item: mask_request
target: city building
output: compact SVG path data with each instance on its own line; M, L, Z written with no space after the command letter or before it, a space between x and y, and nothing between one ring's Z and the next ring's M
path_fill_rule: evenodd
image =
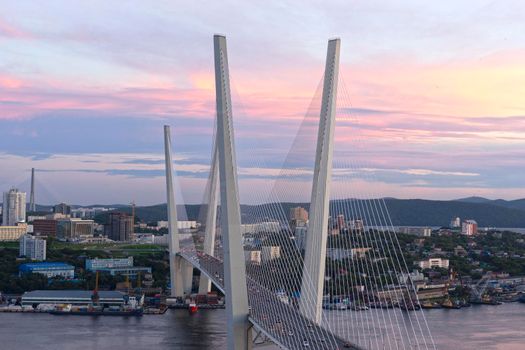
M301 251L305 250L306 244L307 226L296 226L294 230L294 241L297 248Z
M425 269L430 269L435 267L448 269L449 265L449 261L448 259L436 258L428 258L430 259L418 261L417 263L420 268Z
M71 207L68 205L64 203L62 203L55 205L53 208L53 213L61 214L70 216L71 214Z
M432 232L432 228L428 227L420 227L414 226L416 227L400 227L398 228L398 232L405 234L415 235L421 237L430 237Z
M95 218L95 216L99 215L99 214L114 210L116 209L114 208L98 207L95 207L91 208L81 208L71 209L71 216L76 218L91 219Z
M57 277L57 276L61 277L65 279L74 279L74 266L61 262L41 262L39 263L27 263L19 265L19 275L30 273L35 273L42 274L49 278Z
M184 221L180 220L182 221L177 221L177 226L179 230L189 230L197 228L197 222L195 221ZM157 227L158 229L163 228L168 228L168 221L157 221Z
M21 300L21 306L33 306L41 304L49 304L53 305L70 304L78 306L86 306L92 304L93 291L77 290L36 290L23 293ZM117 291L98 291L99 301L100 304L111 306L117 306L125 304L125 294Z
M4 192L3 197L3 217L2 226L15 226L17 223L26 221L26 192L21 192L15 188L11 188L8 192Z
M363 233L365 228L364 223L365 222L361 219L353 219L355 220L350 220L349 225L350 230L354 233Z
M127 276L131 279L136 279L138 276L138 274L146 275L147 274L151 274L152 271L150 267L134 267L134 261L132 256L127 258L109 259L86 259L85 266L86 266L86 270L95 272L98 271L109 272L112 276L119 275Z
M290 218L289 216L290 221L298 221L307 222L308 220L308 211L305 209L301 207L295 207L290 209Z
M460 228L461 226L461 221L459 217L455 217L457 218L452 219L450 224L450 228Z
M28 225L25 223L18 223L17 225L13 226L0 226L0 241L18 241L22 235L26 234L28 230Z
M36 219L32 221L33 228L33 232L35 236L43 236L56 237L57 235L57 220L49 219Z
M478 226L476 221L474 220L465 220L462 224L462 229L461 233L468 236L475 235L478 233Z
M243 235L251 233L276 233L280 231L281 226L279 222L275 221L269 221L265 222L261 222L253 224L241 224L241 234Z
M92 271L96 271L101 269L112 268L129 267L133 267L134 261L133 257L126 258L114 258L102 259L98 258L90 259L86 259L85 266L86 270Z
M109 219L107 227L106 225L107 237L115 241L131 241L133 233L133 217L125 213L117 212L113 212L109 214Z
M308 221L308 211L305 209L301 207L295 207L290 209L289 219L290 221L290 228L292 232L294 232L296 227L304 227L307 225Z
M37 260L42 261L46 260L46 240L38 238L28 234L21 235L19 242L19 257L25 257L32 260Z
M261 251L259 250L248 250L244 251L245 256L245 260L250 263L260 265L262 260L261 257Z
M281 251L280 246L263 246L261 249L261 258L263 263L265 263L272 260L277 259L281 257Z
M68 241L75 241L81 239L85 237L93 236L94 230L94 220L86 220L75 218L68 218L66 219L62 219L57 221L56 235L58 239Z

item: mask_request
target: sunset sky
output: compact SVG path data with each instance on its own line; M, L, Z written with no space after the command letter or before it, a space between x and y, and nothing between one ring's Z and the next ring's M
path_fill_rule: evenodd
M62 201L79 204L136 202L141 205L165 202L163 167L162 125L171 124L176 167L186 203L200 202L208 170L214 122L213 33L227 35L232 87L242 202L252 202L263 196L277 176L322 78L328 38L341 37L341 74L336 149L337 175L346 170L344 164L354 164L346 184L335 184L335 191L357 192L368 195L407 198L453 199L472 195L506 199L525 198L525 1L403 1L401 5L390 1L318 1L53 1L0 1L0 192L14 185L28 191L30 168L35 166L38 178L37 203L47 204ZM308 181L299 179L281 199L308 200ZM303 140L295 145L290 154L309 143ZM300 167L306 172L314 166L307 162Z

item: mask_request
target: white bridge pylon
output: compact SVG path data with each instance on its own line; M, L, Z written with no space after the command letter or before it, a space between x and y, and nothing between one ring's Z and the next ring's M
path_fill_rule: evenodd
M231 350L251 349L252 343L251 327L249 315L246 269L241 232L241 218L237 177L237 171L227 50L225 37L221 35L214 35L214 45L217 127L209 179L209 200L206 217L205 236L203 250L204 254L213 257L214 253L218 200L220 195L220 221L223 240L224 291L228 299L226 303L227 321L227 347ZM340 43L339 39L329 40L325 72L320 117L310 211L310 222L307 232L306 248L299 311L302 316L320 325L325 268L326 247L328 224L330 188L332 169L333 141L335 122ZM172 283L172 296L181 296L188 291L187 269L190 265L180 256L175 199L173 192L171 150L169 127L165 126L166 175L168 202L170 266L170 276ZM210 290L211 280L202 273L199 283L199 294L204 294ZM189 285L191 289L191 272Z
M323 291L325 274L326 251L328 232L329 202L331 183L335 120L336 112L337 88L339 68L340 39L331 39L328 44L326 64L325 69L318 135L311 198L309 224L307 230L303 272L299 305L300 312L306 317L320 325L321 320Z
M177 211L175 197L173 187L173 170L170 127L165 124L164 129L165 161L167 196L168 230L169 259L170 267L171 297L182 297L191 294L193 267L180 256L179 257L180 249L179 236L177 220Z

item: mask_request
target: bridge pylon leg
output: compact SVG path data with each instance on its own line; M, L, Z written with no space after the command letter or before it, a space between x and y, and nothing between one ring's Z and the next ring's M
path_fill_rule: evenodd
M327 57L325 69L322 101L318 134L313 183L312 188L309 225L307 231L303 274L299 307L301 314L320 325L321 320L323 291L325 272L326 249L328 230L329 202L332 170L333 140L335 123L337 91L339 64L340 39L331 39L328 44Z
M226 303L227 319L227 344L229 350L242 350L250 348L252 340L248 317L249 313L246 280L246 271L240 226L241 222L237 176L237 168L235 152L229 74L226 39L223 35L214 35L215 76L217 125L217 142L219 169L221 209L221 230L223 238L224 260L224 283L227 299Z
M209 193L208 197L209 201L206 216L205 236L203 248L203 252L210 256L214 256L214 252L216 231L216 223L218 200L217 191L217 187L219 175L217 143L214 143L212 160L209 179ZM211 280L201 273L198 294L205 294L211 291Z
M165 160L167 199L168 225L168 234L169 256L170 270L171 292L171 297L183 297L185 293L191 293L192 267L189 263L185 262L183 258L177 255L180 251L179 237L177 221L177 215L175 198L173 184L173 169L171 143L171 134L169 125L164 125L164 132Z

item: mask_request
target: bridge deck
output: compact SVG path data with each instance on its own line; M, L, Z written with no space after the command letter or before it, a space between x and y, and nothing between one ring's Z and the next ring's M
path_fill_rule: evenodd
M247 276L248 297L250 308L250 314L249 319L251 323L279 346L288 349L304 349L307 342L309 349L361 349L338 337L329 331L306 318L295 307L280 300L275 294L264 287L251 277ZM224 293L224 270L222 261L207 254L191 252L191 254L185 253L179 254L186 260L210 278L213 283Z

